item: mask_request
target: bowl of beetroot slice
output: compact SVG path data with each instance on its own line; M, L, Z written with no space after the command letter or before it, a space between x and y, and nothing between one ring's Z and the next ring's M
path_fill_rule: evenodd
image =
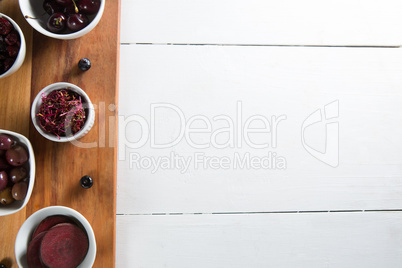
M16 259L19 267L69 268L74 267L84 268L92 267L95 260L96 252L96 243L94 233L92 228L88 221L77 211L67 207L61 206L51 206L42 209L31 215L22 225L16 237L15 248Z

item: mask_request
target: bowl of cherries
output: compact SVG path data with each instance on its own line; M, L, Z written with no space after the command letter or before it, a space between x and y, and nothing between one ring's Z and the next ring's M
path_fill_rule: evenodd
M23 63L25 58L26 50L26 46L24 36L22 31L15 21L9 17L1 13L0 14L0 78L6 77L12 74L18 70Z
M88 33L97 25L101 18L105 7L105 0L19 0L19 5L22 13L29 24L36 30L46 36L58 39L74 39L82 36Z

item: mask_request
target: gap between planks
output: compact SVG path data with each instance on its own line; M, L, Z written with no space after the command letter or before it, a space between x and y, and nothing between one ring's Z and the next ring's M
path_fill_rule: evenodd
M235 46L258 47L307 47L328 48L400 48L401 46L383 46L361 45L299 45L277 44L223 44L203 43L120 43L120 45L144 45L167 46L171 46L169 45L176 46Z
M195 215L233 215L256 214L290 214L313 213L361 213L384 212L402 212L402 209L369 209L365 210L321 210L313 211L315 210L307 211L280 211L246 212L223 212L201 213L139 213L131 214L119 213L115 215L119 216L172 216Z

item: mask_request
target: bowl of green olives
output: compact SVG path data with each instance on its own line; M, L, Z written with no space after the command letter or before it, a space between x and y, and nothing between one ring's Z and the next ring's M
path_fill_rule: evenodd
M33 149L29 140L24 136L15 132L0 129L0 216L3 216L15 213L25 207L29 200L34 186L35 178L35 162Z

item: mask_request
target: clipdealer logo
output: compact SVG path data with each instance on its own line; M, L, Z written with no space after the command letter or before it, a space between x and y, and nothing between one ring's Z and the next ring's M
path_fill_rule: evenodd
M143 169L148 169L154 172L159 170L176 169L183 173L188 171L190 167L195 169L286 169L286 159L273 150L277 149L278 139L278 130L283 121L287 119L286 115L275 115L267 116L259 114L255 114L245 117L242 102L238 101L235 107L235 116L221 114L210 117L199 114L186 117L185 113L177 106L169 103L155 103L150 105L149 119L138 115L133 115L119 119L119 160L125 160L127 156L126 149L136 150L146 146L151 149L171 149L170 154L161 156L149 155L142 155L135 151L128 154L130 168ZM210 148L215 149L228 149L234 153L223 156L207 155L205 150ZM191 154L181 155L174 152L175 148L181 143L190 147ZM124 135L129 124L135 124L138 130L135 138ZM253 149L253 153L257 150L262 153L257 156L247 152L239 153L244 149ZM163 130L163 125L169 124L167 121L175 125Z
M305 150L315 158L324 163L332 167L338 167L339 163L339 100L337 100L325 105L323 109L318 109L311 114L306 118L302 124L301 131L301 136L302 144ZM325 140L324 149L325 150L321 151L307 144L306 140L306 136L305 132L307 128L318 124L323 124L325 127Z
M278 153L278 131L287 119L285 114L268 116L259 114L245 115L242 102L238 101L232 114L220 114L213 116L198 114L187 117L183 110L174 104L166 103L150 103L149 116L143 116L136 114L126 116L118 115L118 160L128 162L130 168L151 170L152 173L162 170L174 169L184 173L191 169L249 169L282 170L287 168L286 158ZM301 124L301 145L313 157L331 167L337 167L339 163L339 101L335 100L310 114ZM85 142L73 139L69 142L78 147L83 148L106 147L106 133L104 124L99 124L98 141ZM109 122L109 133L113 133L113 127L115 123L113 115L106 120L106 106L104 102L94 106L98 111L100 121ZM309 138L324 137L324 149L319 149L308 142ZM220 149L225 150L226 155L209 155L205 152L217 151L213 149ZM154 151L149 155L145 155L138 152L143 146ZM178 147L183 148L187 146L186 153L179 154L175 152ZM114 147L113 134L109 138L109 147ZM108 109L112 112L116 110L115 105L109 105ZM321 126L324 131L317 131L316 126ZM132 131L134 125L136 130ZM161 156L159 152L164 152Z

